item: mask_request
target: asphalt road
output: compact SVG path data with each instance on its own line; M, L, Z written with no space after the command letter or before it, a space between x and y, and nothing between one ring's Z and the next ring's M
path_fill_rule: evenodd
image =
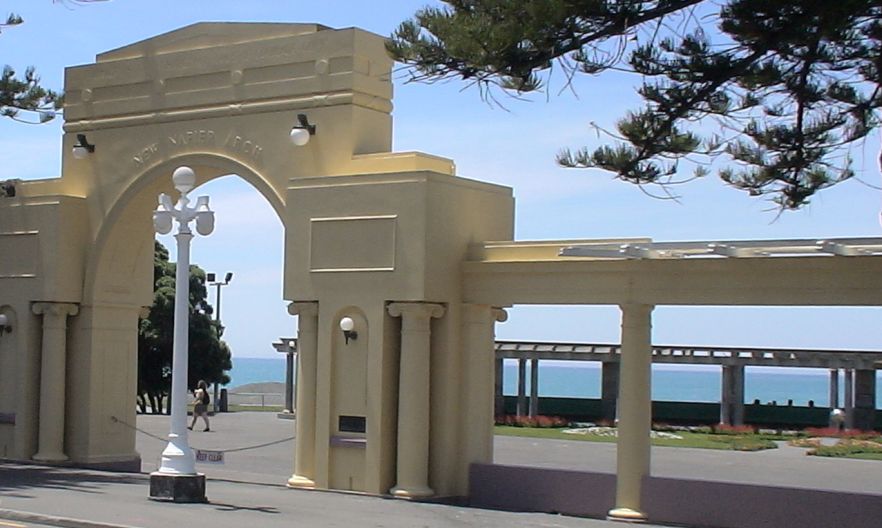
M652 447L652 474L656 476L733 482L830 490L882 494L882 463L877 461L842 459L806 456L804 449L779 444L778 449L755 452L742 452L701 449ZM222 413L211 418L211 432L202 433L200 422L190 436L190 446L197 448L217 450L233 449L289 439L263 448L227 453L224 465L200 464L198 469L210 477L267 484L284 484L293 472L294 442L294 420L278 419L274 413L251 412ZM616 445L611 443L553 440L496 436L494 463L615 473ZM142 455L142 471L149 472L158 468L161 452L167 443L142 434L137 434L137 449ZM168 416L139 416L138 427L153 435L163 437L168 433Z
M439 504L411 502L354 494L287 489L284 484L293 471L294 421L279 419L274 413L240 412L212 416L211 432L193 431L189 442L195 448L226 451L224 465L200 464L198 470L206 474L209 504L168 504L148 500L149 472L157 468L170 421L167 416L139 416L137 447L143 457L141 474L120 474L65 468L0 463L0 528L49 525L81 528L199 526L219 528L307 526L311 527L442 528L482 527L491 528L619 528L621 523L548 514L503 512ZM784 447L774 450L750 453L679 448L653 448L652 473L657 476L730 481L882 494L882 467L879 462L806 457L802 449ZM506 437L495 438L495 463L615 472L615 444Z

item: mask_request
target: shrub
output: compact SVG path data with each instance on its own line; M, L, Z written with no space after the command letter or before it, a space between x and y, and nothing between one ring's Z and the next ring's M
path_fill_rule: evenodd
M754 436L738 436L734 433L725 433L721 436L709 438L713 441L729 445L730 449L740 451L757 451L767 449L778 448L774 441Z
M791 439L788 443L788 445L795 447L813 448L820 447L821 443L820 438L803 438L797 438Z
M747 425L734 426L725 424L719 424L712 426L713 433L720 435L751 435L756 433L756 429L753 426Z
M507 415L496 418L496 424L517 427L552 428L560 428L568 426L569 422L563 418L555 416L538 416L532 417L528 416Z
M819 446L807 452L808 455L835 457L843 457L856 454L867 453L875 453L882 454L882 444L865 441L842 441L832 446Z
M810 428L812 427L804 429L806 433L811 436L818 437L854 438L861 439L871 439L880 437L880 433L875 431L868 431L852 429L850 430L841 430L833 427L817 428Z

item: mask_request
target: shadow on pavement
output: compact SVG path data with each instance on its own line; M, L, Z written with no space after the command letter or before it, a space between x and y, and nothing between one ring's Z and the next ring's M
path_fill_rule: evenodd
M111 484L144 484L144 477L140 475L121 473L109 473L75 469L69 467L57 468L7 463L0 462L0 493L12 496L29 497L21 493L31 488L52 489L59 489L89 493L103 493L105 487Z

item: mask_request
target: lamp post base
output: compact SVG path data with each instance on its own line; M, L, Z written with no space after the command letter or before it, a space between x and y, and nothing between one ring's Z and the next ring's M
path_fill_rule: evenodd
M420 499L430 497L435 494L433 490L426 486L396 486L389 490L390 494L397 498L414 499Z
M149 500L183 503L203 503L208 502L205 492L205 474L180 475L168 474L155 472L150 474L150 489Z
M642 512L628 508L616 508L609 511L607 515L607 520L624 522L629 523L645 523L647 520L646 516Z
M315 489L316 485L314 481L310 478L294 474L287 482L287 486L290 488Z

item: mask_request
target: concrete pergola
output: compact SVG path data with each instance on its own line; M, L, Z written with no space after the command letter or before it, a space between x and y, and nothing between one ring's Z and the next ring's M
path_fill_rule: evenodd
M617 240L518 242L491 242L475 245L462 266L464 299L471 303L504 306L519 304L563 304L618 305L621 310L621 349L618 396L619 424L616 499L609 516L625 520L645 518L640 505L642 480L650 471L652 312L657 305L826 306L877 306L882 304L882 263L880 239L863 239L654 243L648 239L625 239ZM862 398L874 391L875 375L862 377L862 385L867 388Z
M295 366L297 358L297 339L294 337L283 337L278 341L272 343L273 348L280 353L285 354L286 361L285 400L285 406L281 416L294 418L296 406L296 401L294 389L296 382L296 371Z
M831 408L839 407L839 371L844 371L844 393L843 406L846 413L846 427L868 430L873 428L876 395L875 370L882 368L882 352L868 351L697 346L675 346L653 345L652 352L652 363L690 365L719 365L722 370L720 423L730 425L742 425L744 420L745 366L793 368L792 367L829 369L829 399ZM618 379L622 350L620 345L610 344L496 341L496 415L502 414L503 396L503 360L515 358L518 362L518 395L517 414L538 415L539 380L538 376L539 360L600 362L602 366L601 375L601 399L602 419L615 420L615 409L619 391ZM531 363L531 380L528 411L526 389L526 363Z

